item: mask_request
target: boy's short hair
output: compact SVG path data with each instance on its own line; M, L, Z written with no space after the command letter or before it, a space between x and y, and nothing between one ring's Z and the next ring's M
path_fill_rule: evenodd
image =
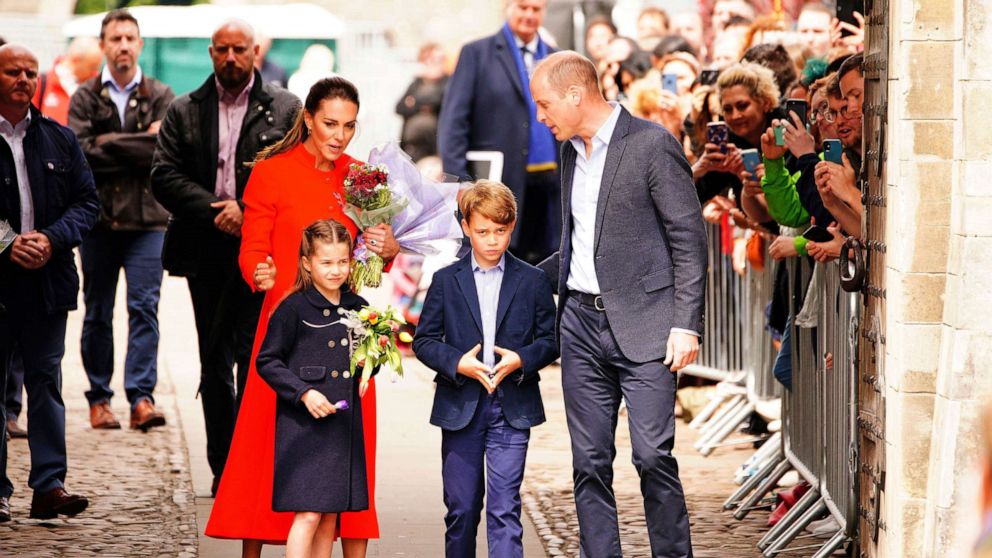
M508 225L516 220L517 206L514 195L508 187L499 182L487 180L477 180L468 188L462 192L459 208L466 223L469 223L473 214L478 214L500 225Z

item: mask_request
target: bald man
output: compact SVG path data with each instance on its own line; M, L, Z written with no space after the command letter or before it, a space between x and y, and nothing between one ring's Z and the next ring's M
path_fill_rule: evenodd
M67 493L64 486L67 469L64 404L61 395L61 363L64 353L67 312L76 308L79 280L72 251L95 224L99 205L92 175L73 131L42 115L31 103L37 86L38 66L36 57L24 47L10 44L0 47L0 221L4 221L17 233L11 245L0 253L0 390L4 389L13 347L18 347L23 360L24 382L27 392L31 467L28 482L33 491L30 518L46 519L75 515L87 509L87 498ZM9 500L13 487L6 474L6 436L0 432L0 522L11 520Z
M215 70L199 89L179 97L170 105L158 133L158 139L150 178L155 197L172 214L163 250L163 265L173 275L187 277L194 312L201 365L200 393L207 431L207 458L215 478L211 491L215 492L227 458L240 396L246 381L252 345L262 303L262 293L254 293L242 279L238 266L244 189L251 173L251 164L259 150L281 139L291 127L301 102L291 93L265 82L253 65L258 52L253 29L245 22L234 20L222 24L214 33L208 50ZM237 384L231 374L237 364Z
M676 461L673 455L676 372L695 360L702 327L707 256L705 231L689 165L678 141L664 128L634 117L619 105L606 102L599 90L594 64L572 51L552 54L537 67L530 85L539 118L562 143L562 186L563 224L560 251L542 264L559 293L558 336L560 342L564 398L573 456L574 493L580 529L581 555L587 558L622 557L616 505L612 484L616 424L621 397L626 401L635 468L640 476L652 557L692 557L688 518Z

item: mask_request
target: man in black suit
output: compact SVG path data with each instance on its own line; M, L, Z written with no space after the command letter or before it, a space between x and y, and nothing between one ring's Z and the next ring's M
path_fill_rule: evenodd
M546 0L510 0L507 7L507 22L498 34L464 45L445 93L439 120L438 145L445 172L467 179L488 178L472 175L465 154L472 150L502 152L504 158L501 181L511 188L518 203L520 222L511 239L510 251L530 263L537 263L556 250L560 227L560 182L557 170L558 148L554 138L546 126L537 121L535 108L529 90L529 76L536 64L554 50L538 34L545 14Z
M238 267L244 190L251 171L249 165L259 150L281 139L291 127L300 104L293 94L265 82L253 65L257 49L252 28L242 21L228 21L215 31L209 48L215 71L198 90L177 98L170 106L160 128L150 179L155 197L171 214L163 249L163 266L172 275L187 277L195 317L201 365L200 391L207 431L207 458L214 476L214 494L228 456L238 405L246 381L253 341L263 298L262 293L255 293L243 280ZM238 368L236 393L231 370L236 363Z
M542 264L560 293L558 319L566 416L572 445L576 505L583 558L618 558L622 556L615 499L612 487L615 429L621 397L626 400L634 463L640 477L652 556L692 557L688 518L676 461L671 452L674 441L675 372L695 360L702 328L707 257L705 231L689 165L677 140L662 127L633 117L622 106L607 103L599 89L594 64L572 51L553 54L537 67L530 86L541 118L562 142L563 231L560 251Z

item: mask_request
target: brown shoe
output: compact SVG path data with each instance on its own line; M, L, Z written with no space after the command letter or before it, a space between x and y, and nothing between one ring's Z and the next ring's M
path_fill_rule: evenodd
M164 414L156 409L153 403L147 399L142 399L135 407L132 411L130 417L130 427L133 429L141 429L144 433L153 427L162 426L166 423Z
M121 426L114 414L109 403L105 401L90 406L90 420L92 428L97 429L120 429Z
M27 438L28 434L26 429L21 428L15 419L9 419L6 423L6 427L8 434L10 438Z
M88 505L88 500L82 496L70 494L60 487L44 493L34 492L29 518L37 519L54 519L59 515L74 516L85 510Z

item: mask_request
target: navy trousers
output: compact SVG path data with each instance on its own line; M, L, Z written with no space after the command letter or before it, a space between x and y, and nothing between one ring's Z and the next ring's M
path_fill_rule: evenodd
M157 360L160 335L157 315L163 271L161 257L164 235L163 231L114 231L95 229L83 242L80 249L83 273L83 289L85 312L81 340L82 361L91 387L85 394L90 405L111 400L114 393L110 387L114 366L113 316L120 268L124 269L126 284L126 300L128 312L128 341L124 369L125 394L133 409L143 398L153 400L153 392L157 383Z
M44 313L40 293L17 300L15 296L2 300L7 312L0 312L0 388L6 393L6 382L15 344L20 349L24 367L24 384L27 392L28 442L30 452L31 466L28 483L33 490L45 492L63 486L67 469L65 434L65 409L61 394L61 362L63 357L67 315L64 311L49 315ZM14 488L7 475L7 443L5 433L0 438L0 496L10 496ZM5 397L0 397L1 406Z
M511 247L512 253L535 266L559 249L561 226L561 193L560 176L557 170L539 172L528 173L523 198L518 201L521 208L519 217L518 234L514 235Z
M206 428L208 462L214 477L221 477L228 456L238 409L247 379L255 331L258 324L265 293L253 293L241 276L235 260L228 264L202 265L196 275L187 278L194 314L201 367L201 375L198 393L201 399ZM237 369L235 384L234 369L235 365Z
M18 350L14 347L6 381L6 392L3 402L5 405L5 415L7 420L18 420L22 409L22 400L24 381L24 375L23 362Z
M626 402L635 468L639 474L652 556L656 558L688 558L692 556L688 516L676 461L671 453L675 434L674 404L676 378L661 361L635 363L625 358L614 338L605 314L570 297L563 310L560 338L564 400L573 456L574 495L579 523L581 556L585 558L622 558L616 503L613 488L613 462L616 456L615 435L621 396Z
M486 500L488 555L492 558L523 558L520 487L523 479L530 430L516 429L507 422L500 403L500 391L490 395L483 391L475 414L468 426L460 430L442 430L442 469L444 501L447 508L445 546L447 558L475 558L477 529L480 521L484 496Z

